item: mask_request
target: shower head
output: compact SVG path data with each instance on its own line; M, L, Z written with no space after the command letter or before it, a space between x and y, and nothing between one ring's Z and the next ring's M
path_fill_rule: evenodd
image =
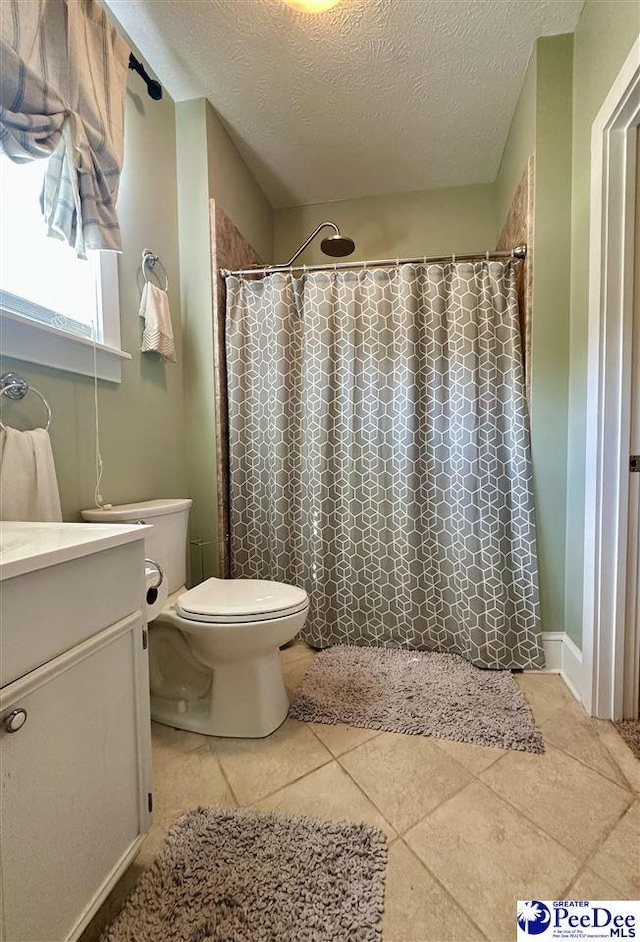
M321 248L324 254L333 257L342 257L350 255L355 249L355 241L349 237L343 236L338 233L326 238L321 241Z
M297 250L291 258L285 263L275 267L282 268L290 267L293 263L312 241L315 237L324 227L331 227L335 231L333 235L322 240L321 247L323 253L332 257L343 257L352 253L355 248L355 242L350 238L341 235L337 225L331 222L323 222L318 226Z

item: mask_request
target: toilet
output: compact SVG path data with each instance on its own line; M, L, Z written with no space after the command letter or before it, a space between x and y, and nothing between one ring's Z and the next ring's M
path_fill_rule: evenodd
M168 593L166 604L151 608L149 622L149 660L151 717L159 723L212 736L254 738L267 736L281 725L288 713L289 703L283 679L279 647L292 640L305 624L310 603L306 591L294 586L263 580L210 578L188 591L185 586L187 534L190 499L152 500L85 511L81 514L86 521L114 524L147 524L153 527L145 537L146 556L159 564Z

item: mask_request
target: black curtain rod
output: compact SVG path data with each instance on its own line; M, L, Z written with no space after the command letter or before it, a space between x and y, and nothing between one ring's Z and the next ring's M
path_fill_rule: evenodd
M151 78L140 61L131 52L129 59L129 69L138 73L142 78L146 84L149 96L154 100L158 100L162 99L163 95L162 87L159 82Z

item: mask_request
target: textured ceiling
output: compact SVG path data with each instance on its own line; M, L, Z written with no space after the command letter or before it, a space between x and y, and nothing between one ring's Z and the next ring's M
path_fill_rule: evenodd
M217 111L252 171L275 207L490 181L494 180L533 43L540 36L573 31L584 0L345 0L326 14L302 15L276 0L107 0L109 7L176 101L205 95Z

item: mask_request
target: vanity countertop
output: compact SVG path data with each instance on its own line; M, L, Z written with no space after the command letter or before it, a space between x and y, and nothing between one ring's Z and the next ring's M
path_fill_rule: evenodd
M68 561L140 539L150 527L142 525L123 525L68 523L0 522L0 581Z

